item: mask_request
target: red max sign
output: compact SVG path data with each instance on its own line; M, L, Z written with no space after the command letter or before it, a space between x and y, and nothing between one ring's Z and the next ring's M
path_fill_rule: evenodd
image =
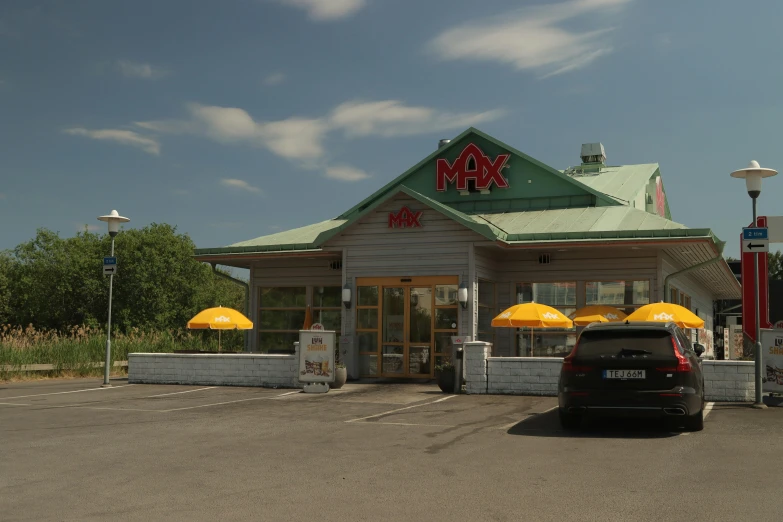
M436 164L437 168L437 191L446 191L448 183L456 183L457 190L468 191L468 181L473 179L477 190L485 190L490 188L493 183L500 188L509 188L508 182L501 173L509 158L510 154L500 154L493 160L486 155L477 145L470 143L450 165L447 159L438 159ZM470 161L471 157L473 159L472 166ZM469 166L475 167L469 170Z
M421 227L420 219L422 215L423 211L414 212L406 206L404 206L396 213L390 211L388 218L388 228L412 228Z

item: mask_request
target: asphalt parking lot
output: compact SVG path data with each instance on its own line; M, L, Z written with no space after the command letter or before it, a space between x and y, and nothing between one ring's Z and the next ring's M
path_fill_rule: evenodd
M651 423L601 422L575 434L559 430L554 398L446 395L434 385L398 384L351 384L323 395L304 394L295 390L196 386L132 385L116 379L112 388L101 388L99 378L0 384L0 520L419 520L761 520L778 521L783 506L775 457L783 428L783 409L753 410L746 405L722 404L712 406L702 433L673 433Z

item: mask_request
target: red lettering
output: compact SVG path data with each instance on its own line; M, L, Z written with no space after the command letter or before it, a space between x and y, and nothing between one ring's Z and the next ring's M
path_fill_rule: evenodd
M445 191L449 183L456 183L457 190L468 191L468 181L473 179L477 190L488 190L494 182L499 188L509 188L508 182L501 172L505 166L510 156L509 154L499 154L494 161L484 154L478 146L472 143L465 147L451 165L446 159L438 159L436 163L436 190ZM474 168L469 168L471 158L473 162Z
M406 206L403 206L397 213L391 212L388 217L388 228L416 228L422 226L420 221L423 211L414 212Z

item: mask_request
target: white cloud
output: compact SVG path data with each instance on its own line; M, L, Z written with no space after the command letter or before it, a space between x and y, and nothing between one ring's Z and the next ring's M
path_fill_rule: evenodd
M503 115L503 111L497 110L483 112L451 113L425 107L407 106L396 100L373 102L354 101L341 104L332 111L330 120L333 125L343 129L347 136L359 136L378 135L386 137L421 134L442 130L463 129L484 122L495 120Z
M109 141L138 148L152 155L160 155L160 144L154 139L137 133L133 131L118 129L110 129L90 130L83 128L69 128L62 131L67 134L88 137L92 139Z
M560 23L579 17L592 14L604 14L627 5L632 0L569 0L564 2L525 8L502 16L476 21L449 29L439 35L429 43L429 49L444 60L458 60L463 59L493 61L508 64L520 70L539 70L542 77L557 75L586 66L601 56L611 53L613 49L609 40L610 27L583 32L577 32L558 27Z
M369 178L369 174L359 169L349 166L344 165L331 167L326 169L325 177L336 180L351 182L360 181Z
M281 72L277 72L268 75L264 78L263 83L268 86L278 85L284 82L286 78L285 74Z
M299 8L305 10L311 19L318 21L328 21L346 18L354 14L364 7L366 3L365 0L279 0L281 3Z
M97 232L101 230L105 227L98 226L100 225L90 224L84 224L77 227L79 231L85 230L89 232Z
M148 79L154 79L167 75L168 71L162 68L146 63L142 63L125 60L119 60L117 63L117 68L124 76L129 77Z
M258 193L262 193L261 189L257 187L251 185L244 180L238 179L225 178L220 180L220 182L223 186L244 191Z
M349 137L377 136L388 137L422 134L439 131L459 129L497 119L505 113L500 110L454 113L427 107L409 106L398 100L379 101L352 101L341 104L325 116L312 118L294 117L276 121L258 121L242 108L188 104L189 117L181 120L159 120L135 122L136 126L160 133L200 135L221 143L236 143L264 147L276 155L296 163L305 168L324 168L324 160L328 153L323 144L330 132L340 132Z

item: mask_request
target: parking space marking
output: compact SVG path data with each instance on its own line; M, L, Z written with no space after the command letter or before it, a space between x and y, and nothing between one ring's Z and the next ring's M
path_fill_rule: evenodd
M215 387L204 387L206 388L201 388L197 389L175 392L160 394L151 396L143 397L146 398L151 398L167 396L181 394L194 392L212 389L217 388Z
M527 416L514 422L501 426L495 426L490 429L506 430L510 429L520 423L527 420L532 416L538 415L542 415L552 411L558 408L558 406L554 406L542 412L533 412L526 414Z
M13 406L30 406L29 404L17 403L10 403L0 402L0 405Z
M413 426L436 427L446 427L453 428L458 427L454 425L438 424L416 423L408 423L388 422L384 422L378 421L376 422L366 422L362 424L379 425L384 425L407 426Z
M265 397L255 397L230 401L200 405L178 408L169 409L165 410L158 410L163 413L187 410L202 408L221 405L260 400L269 400L286 395L290 394L290 392L272 397L263 396Z
M705 407L704 412L703 418L706 420L707 417L712 410L714 405L714 402L708 402Z
M271 399L276 399L291 395L296 394L302 393L301 390L297 390L297 391L288 392L274 397Z
M431 405L437 403L456 397L456 395L451 395L431 402L409 406L380 413L364 417L362 417L345 421L343 422L349 423L363 421L369 419L380 417L401 411L402 411L423 406Z
M22 398L34 397L54 395L67 394L92 391L109 390L127 387L130 386L134 386L134 384L126 384L128 385L114 386L103 388L102 387L68 391L47 393L30 395L10 397L2 397L2 399L6 400Z

